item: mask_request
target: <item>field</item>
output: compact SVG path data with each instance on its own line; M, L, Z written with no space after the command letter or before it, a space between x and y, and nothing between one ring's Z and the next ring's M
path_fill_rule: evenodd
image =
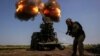
M29 50L29 46L21 45L0 45L0 56L71 56L72 52L72 46L71 45L66 47L64 50L54 49L56 50L48 51L33 51ZM98 50L98 52L95 51L93 45L85 45L85 53L84 51L85 56L100 56L100 55L96 55L99 54L100 54ZM99 48L99 50L100 50L100 49Z

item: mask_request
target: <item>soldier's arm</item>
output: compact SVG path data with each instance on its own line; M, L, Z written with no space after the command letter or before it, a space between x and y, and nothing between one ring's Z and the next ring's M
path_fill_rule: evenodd
M67 28L68 26L66 34L69 34L70 30L68 25Z

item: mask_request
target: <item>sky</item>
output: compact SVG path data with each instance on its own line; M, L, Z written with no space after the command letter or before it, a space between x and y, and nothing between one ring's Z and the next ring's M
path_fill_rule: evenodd
M60 22L57 22L59 23L54 22L54 29L56 33L57 31L57 35L59 42L63 43L72 44L73 42L73 38L68 35L65 34L67 30L67 26L65 22L65 21L67 18L71 18L73 21L77 21L82 25L84 32L85 30L86 37L84 41L84 44L100 44L100 24L99 26L100 22L99 23L100 19L100 0L57 0L61 7L61 12L62 10L61 15ZM27 21L21 21L16 18L15 17L14 12L15 14L15 4L17 0L0 0L0 45L30 45L31 40L31 36L33 32L39 32L40 30L40 25L42 22L41 15L36 16L34 21L31 20ZM42 0L44 1L46 0Z

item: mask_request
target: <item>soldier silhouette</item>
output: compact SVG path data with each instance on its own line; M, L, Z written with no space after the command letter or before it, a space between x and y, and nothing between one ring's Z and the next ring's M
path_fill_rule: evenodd
M83 43L85 38L85 34L82 28L82 27L79 22L75 21L74 23L69 17L66 21L67 26L68 28L66 34L70 35L70 36L74 37L73 46L73 51L72 56L77 56L77 49L78 47L79 55L80 56L84 56L84 47Z

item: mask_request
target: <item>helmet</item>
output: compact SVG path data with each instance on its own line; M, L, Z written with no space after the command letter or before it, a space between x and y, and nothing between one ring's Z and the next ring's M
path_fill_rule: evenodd
M67 18L66 23L68 22L72 22L72 19L71 18Z

